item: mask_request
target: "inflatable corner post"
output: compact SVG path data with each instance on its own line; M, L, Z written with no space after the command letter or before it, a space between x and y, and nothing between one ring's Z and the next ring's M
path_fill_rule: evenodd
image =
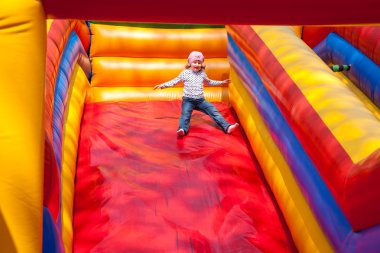
M41 1L20 0L10 1L6 0L0 2L0 91L0 171L0 252L42 252L42 228L43 174L44 120L43 115L46 32L44 8Z

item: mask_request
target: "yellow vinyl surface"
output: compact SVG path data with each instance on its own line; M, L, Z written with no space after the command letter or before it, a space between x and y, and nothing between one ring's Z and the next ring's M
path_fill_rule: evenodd
M64 246L66 252L72 252L73 234L73 206L74 198L76 166L78 147L78 142L83 109L86 95L86 91L89 85L86 75L77 63L72 75L67 97L68 104L65 112L65 116L62 141L62 169L61 173L62 193L62 204L61 208L62 226L62 237Z
M45 66L46 24L44 11L41 1L19 0L0 0L0 7L0 124L0 252L7 253L31 253L42 252L42 220L43 182L44 122L43 115Z

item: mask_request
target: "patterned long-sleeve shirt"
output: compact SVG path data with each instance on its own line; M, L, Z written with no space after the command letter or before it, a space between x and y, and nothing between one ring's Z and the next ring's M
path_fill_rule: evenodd
M160 85L163 88L171 87L183 81L184 85L183 94L184 97L195 98L195 99L204 97L204 81L208 84L213 86L220 85L226 83L223 81L218 81L209 79L204 71L200 71L196 72L190 69L185 69L175 78L171 80Z

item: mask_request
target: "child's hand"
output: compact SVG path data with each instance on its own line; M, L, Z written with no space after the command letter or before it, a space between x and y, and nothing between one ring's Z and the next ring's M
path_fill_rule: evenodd
M160 89L164 89L160 86L162 85L157 85L153 87L154 90L159 88Z
M227 79L223 81L226 85L227 84L231 82L230 79Z

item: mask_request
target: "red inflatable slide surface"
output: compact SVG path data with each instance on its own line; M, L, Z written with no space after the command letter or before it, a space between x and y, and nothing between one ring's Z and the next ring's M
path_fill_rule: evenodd
M180 101L169 102L129 102L88 104L85 108L81 131L75 191L74 216L74 253L104 252L161 253L171 252L214 253L288 252L295 252L294 246L261 173L244 134L241 129L228 136L218 129L208 116L196 111L193 113L189 134L183 138L177 138L176 133L180 110ZM229 122L236 122L234 114L226 103L214 103Z

